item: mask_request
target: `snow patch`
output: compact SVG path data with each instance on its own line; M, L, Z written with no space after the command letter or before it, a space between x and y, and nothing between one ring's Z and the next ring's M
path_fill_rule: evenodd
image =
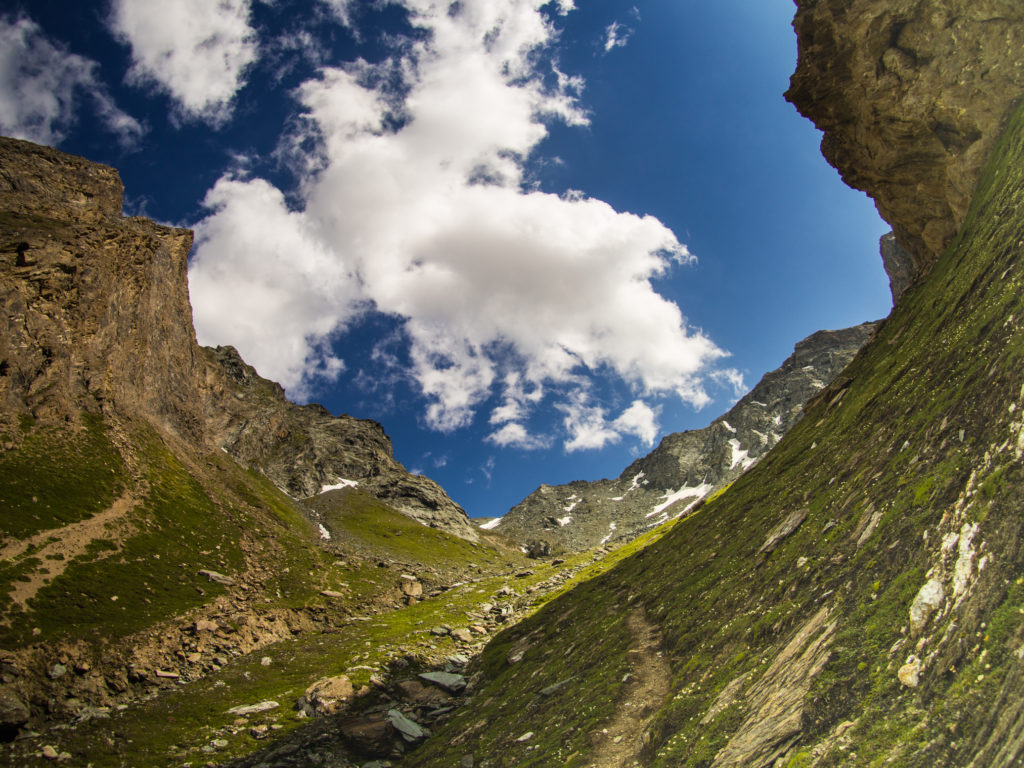
M326 540L331 540L331 535L327 528L321 523L318 523L320 534L321 539Z
M734 438L728 441L732 450L731 469L741 466L744 471L749 468L752 464L756 462L756 458L749 457L749 451L741 449L739 440Z
M703 483L694 487L685 486L674 492L668 492L663 496L664 501L658 505L650 512L644 516L648 518L663 512L669 507L682 499L693 498L693 501L680 511L676 516L682 515L712 490L714 486L708 483Z
M341 478L338 478L335 484L323 485L319 493L323 493L334 490L339 490L348 487L358 487L358 481L349 480Z
M486 523L480 525L479 528L487 530L491 530L497 527L501 522L503 518L498 517Z
M558 524L559 522L560 527L564 527L572 522L572 516L568 515L562 518L557 518Z
M723 419L720 423L729 431L735 434L737 430L733 427L726 421Z
M611 522L609 526L609 533L600 541L599 545L604 545L612 536L616 529L616 522Z
M567 500L571 502L568 506L563 507L563 512L569 513L579 504L581 500L578 496L574 494L573 496L569 496Z

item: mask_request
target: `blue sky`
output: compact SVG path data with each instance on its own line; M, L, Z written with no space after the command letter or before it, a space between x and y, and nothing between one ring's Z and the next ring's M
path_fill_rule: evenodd
M434 478L473 516L501 515L540 484L615 476L667 433L705 426L790 353L795 342L818 329L843 327L887 315L890 301L876 241L887 229L864 194L847 189L819 155L819 133L782 98L796 59L791 0L600 2L517 0L358 2L351 0L116 1L91 3L0 2L0 132L53 145L118 167L126 186L126 211L197 230L189 281L200 342L235 345L264 375L282 382L293 398L382 422L405 466Z

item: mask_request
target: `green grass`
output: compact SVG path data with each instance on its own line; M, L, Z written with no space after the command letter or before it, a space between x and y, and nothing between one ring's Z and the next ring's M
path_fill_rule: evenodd
M52 427L33 428L30 418L23 418L21 430L27 432L19 447L0 453L0 537L22 539L39 532L82 520L108 507L124 489L126 469L117 450L111 442L100 419L90 414L83 414L80 427L71 430Z

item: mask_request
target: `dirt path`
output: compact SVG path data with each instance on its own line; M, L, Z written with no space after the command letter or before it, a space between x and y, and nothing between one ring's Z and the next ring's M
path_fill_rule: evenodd
M116 526L120 527L125 517L140 501L130 490L116 500L105 510L85 520L55 529L40 532L26 539L14 542L0 550L0 560L12 561L35 547L40 548L32 552L32 557L40 559L42 563L26 576L28 581L16 581L8 596L15 602L23 607L47 582L60 575L74 558L83 554L90 543L101 538L121 540L124 531L115 533L110 529Z
M660 705L669 693L670 669L660 649L662 641L659 629L647 621L640 609L633 609L627 617L627 624L633 636L633 642L629 651L630 677L614 717L600 737L595 747L595 759L590 768L629 768L640 765L638 758L644 732Z

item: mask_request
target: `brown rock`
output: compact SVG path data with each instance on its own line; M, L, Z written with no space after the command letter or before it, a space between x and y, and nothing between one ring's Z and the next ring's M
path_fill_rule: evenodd
M364 755L374 757L388 757L394 749L395 730L389 718L381 713L365 717L348 719L339 724L339 730L345 740L351 747Z
M315 714L324 715L334 714L342 709L354 696L354 689L348 677L344 674L319 680L308 688L304 695L304 699L313 710Z
M449 701L450 697L441 689L433 685L427 686L416 680L404 680L395 684L396 693L401 699L412 705L438 705Z
M420 597L423 593L422 584L417 580L411 580L403 579L401 583L402 592L409 597Z

